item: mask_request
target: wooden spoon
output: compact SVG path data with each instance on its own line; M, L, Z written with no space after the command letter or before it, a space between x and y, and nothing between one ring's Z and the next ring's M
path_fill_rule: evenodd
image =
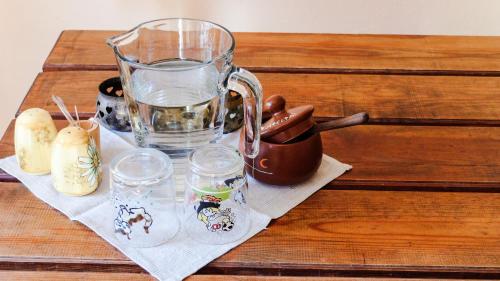
M330 121L320 123L316 123L314 127L313 128L313 132L316 133L341 128L353 126L361 124L367 122L369 118L368 114L364 112L362 112L350 116Z

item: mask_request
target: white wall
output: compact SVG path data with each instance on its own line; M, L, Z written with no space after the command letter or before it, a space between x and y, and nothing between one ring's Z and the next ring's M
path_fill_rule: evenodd
M4 131L38 72L61 30L66 29L126 29L146 20L168 17L187 17L211 20L219 23L234 31L305 32L338 33L436 34L500 35L500 1L490 0L298 0L188 0L180 1L156 0L0 0L0 98L0 134Z

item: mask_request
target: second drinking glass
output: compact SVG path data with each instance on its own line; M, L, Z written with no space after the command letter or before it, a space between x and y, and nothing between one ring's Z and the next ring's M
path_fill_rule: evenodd
M211 244L223 244L232 242L241 238L248 232L250 224L250 210L247 204L247 183L243 159L240 153L232 147L220 144L209 144L195 151L189 155L189 165L186 177L185 197L184 202L185 209L183 225L189 235L194 239L201 242Z

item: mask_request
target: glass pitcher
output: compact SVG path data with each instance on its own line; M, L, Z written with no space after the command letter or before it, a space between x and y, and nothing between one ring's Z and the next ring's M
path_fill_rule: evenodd
M228 90L234 90L243 96L245 128L247 137L244 154L252 158L257 155L260 136L262 88L256 77L249 72L232 64L235 43L232 35L226 28L210 22L188 19L162 19L143 23L125 33L109 38L106 42L113 48L118 64L126 101L136 142L141 147L152 147L165 152L173 159L186 158L191 151L206 144L215 142L222 135L226 110L224 106Z

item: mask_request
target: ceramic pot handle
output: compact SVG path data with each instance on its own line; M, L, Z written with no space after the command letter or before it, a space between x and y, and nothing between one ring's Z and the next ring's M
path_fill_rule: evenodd
M240 93L243 98L244 110L244 118L245 140L244 155L250 158L255 158L259 153L260 131L262 116L262 86L256 77L250 72L244 69L236 67L233 67L229 75L227 87L229 89Z

